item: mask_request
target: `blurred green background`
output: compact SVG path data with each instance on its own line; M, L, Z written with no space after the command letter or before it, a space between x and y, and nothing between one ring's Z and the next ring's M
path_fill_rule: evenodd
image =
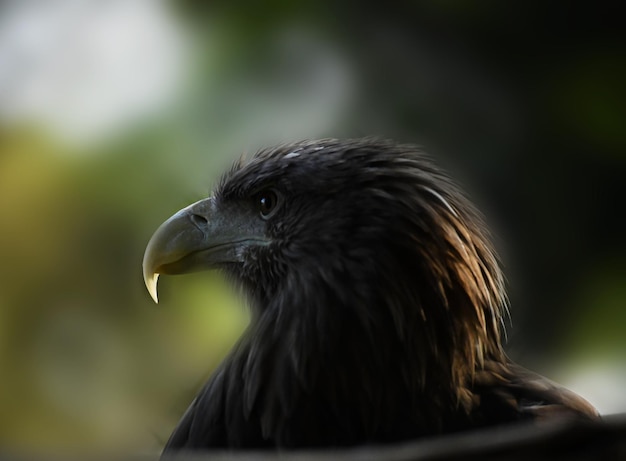
M484 211L496 235L508 278L512 315L507 347L512 357L583 394L604 413L626 411L626 213L626 63L622 17L605 1L576 6L568 2L424 1L368 9L358 2L272 1L261 3L144 0L23 2L15 0L0 5L0 453L157 453L190 400L245 327L248 317L241 300L213 273L161 280L159 305L155 307L144 288L140 268L144 247L155 228L176 210L207 195L222 169L238 155L269 145L306 138L376 135L421 144L461 182Z

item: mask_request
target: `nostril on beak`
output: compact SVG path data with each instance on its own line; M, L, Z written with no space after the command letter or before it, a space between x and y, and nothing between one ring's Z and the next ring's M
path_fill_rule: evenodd
M208 220L204 217L200 215L196 214L190 214L190 219L195 226L199 229L201 230L205 230L207 228L208 224Z

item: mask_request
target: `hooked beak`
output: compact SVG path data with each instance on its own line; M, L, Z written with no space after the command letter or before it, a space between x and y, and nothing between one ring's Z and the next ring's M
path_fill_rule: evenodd
M242 209L230 206L225 209L218 209L215 198L211 197L199 201L177 212L160 226L151 238L146 248L143 260L143 274L145 285L153 300L158 304L157 283L160 274L181 274L218 267L222 264L241 262L244 250L252 244L259 245L269 245L269 239L265 236L263 224Z

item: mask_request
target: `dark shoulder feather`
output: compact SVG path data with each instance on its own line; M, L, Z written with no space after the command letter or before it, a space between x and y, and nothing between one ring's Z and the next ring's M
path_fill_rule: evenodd
M520 420L528 420L539 421L562 417L569 418L594 420L599 418L599 414L591 404L575 393L546 378L509 361L494 361L490 360L485 362L484 367L475 373L472 389L474 400L474 407L472 415L473 424L479 425Z

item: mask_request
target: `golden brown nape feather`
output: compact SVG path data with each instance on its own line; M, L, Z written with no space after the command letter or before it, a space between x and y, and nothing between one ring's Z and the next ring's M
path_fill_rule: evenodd
M210 266L225 270L249 295L256 315L244 337L191 405L169 442L166 450L215 446L235 448L337 446L390 442L524 419L539 419L550 413L596 418L595 410L579 397L511 363L502 350L501 330L507 302L502 274L482 217L457 186L416 147L371 139L343 140L326 139L268 148L225 174L213 197L199 202L172 217L153 237L146 254L149 270L164 249L182 259L160 265L165 273L178 273ZM168 235L180 243L184 225L189 234L205 240L184 243L182 250L169 242Z
M451 346L454 352L452 356L451 367L461 403L468 408L471 404L467 388L473 380L475 370L483 368L485 358L504 361L504 354L501 344L501 331L504 327L503 318L507 304L503 276L481 216L456 187L447 181L431 185L439 190L426 186L420 187L426 194L420 202L419 207L425 211L431 228L437 230L432 243L426 246L418 245L420 255L432 273L432 283L436 287L440 300L439 307L451 312L442 328L451 328L453 332Z

